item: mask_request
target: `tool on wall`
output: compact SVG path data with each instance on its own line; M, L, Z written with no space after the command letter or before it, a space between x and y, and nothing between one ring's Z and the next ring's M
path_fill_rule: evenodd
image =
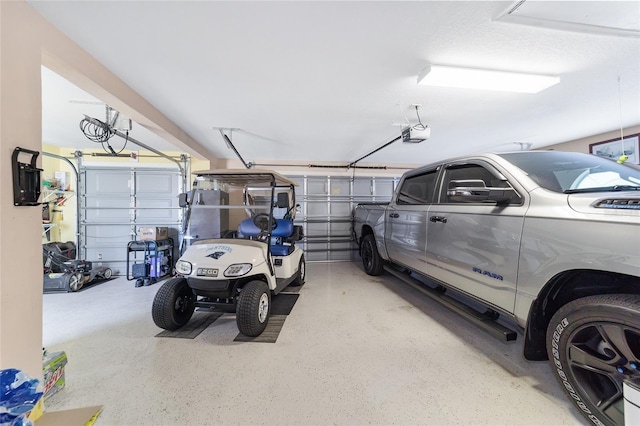
M41 169L36 167L36 163L39 152L30 150L24 148L16 147L13 153L12 158L13 189L14 195L14 206L34 206L39 205L38 199L40 195ZM19 162L19 157L21 153L30 154L32 159L27 163Z

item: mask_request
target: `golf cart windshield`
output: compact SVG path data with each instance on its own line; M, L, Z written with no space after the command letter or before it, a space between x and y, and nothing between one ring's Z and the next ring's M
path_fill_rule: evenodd
M245 219L257 217L267 222L274 219L295 219L295 203L294 182L275 172L267 170L211 170L196 172L192 191L184 196L188 208L185 220L184 238L188 245L203 239L226 238L237 238L240 225ZM270 233L267 229L264 236Z

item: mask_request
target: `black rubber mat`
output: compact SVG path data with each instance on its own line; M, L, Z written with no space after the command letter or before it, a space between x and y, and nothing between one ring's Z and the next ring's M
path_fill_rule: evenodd
M190 321L186 325L175 331L165 330L157 334L155 337L186 338L193 339L196 337L210 325L220 317L223 314L219 312L195 312Z
M234 341L241 342L275 343L285 322L286 318L291 312L300 294L289 294L281 293L272 298L271 314L266 328L260 336L254 337L250 337L240 334L235 337Z
M295 294L299 293L301 289L304 284L298 286L290 285L283 290L280 294Z
M250 337L240 334L237 335L234 339L234 341L239 342L247 342L270 343L275 343L278 337L286 319L287 315L276 315L272 314L269 318L269 321L265 329L262 334L256 337Z
M276 296L272 297L271 315L289 315L291 312L300 294L289 294L281 293Z

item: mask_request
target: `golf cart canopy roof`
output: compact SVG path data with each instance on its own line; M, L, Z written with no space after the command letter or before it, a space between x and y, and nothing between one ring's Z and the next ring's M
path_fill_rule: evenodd
M297 186L297 183L291 180L275 171L262 169L212 169L214 170L196 171L191 173L197 177L204 177L218 179L237 185L241 185L254 184L262 182L275 182L275 186L287 186L292 185Z

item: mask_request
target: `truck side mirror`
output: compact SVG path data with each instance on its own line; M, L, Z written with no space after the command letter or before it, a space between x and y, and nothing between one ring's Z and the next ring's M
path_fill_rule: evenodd
M484 181L472 179L474 180L456 180L450 181L447 193L449 201L465 203L476 203L488 201L493 201L499 204L507 202L511 200L515 192L512 188L498 188L486 187Z

